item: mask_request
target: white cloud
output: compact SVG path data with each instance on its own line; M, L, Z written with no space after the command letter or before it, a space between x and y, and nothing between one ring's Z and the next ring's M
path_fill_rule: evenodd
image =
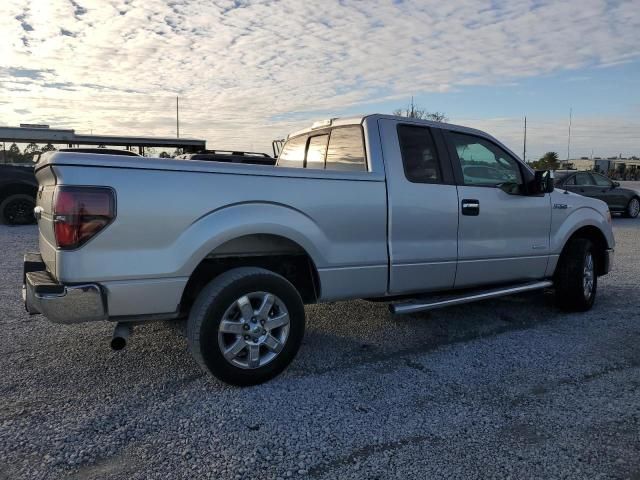
M5 41L0 44L0 97L12 100L0 105L0 118L9 125L24 121L53 122L80 130L151 135L174 135L175 95L181 95L181 134L208 139L209 145L224 148L268 148L270 140L317 118L359 108L367 111L373 103L421 92L440 92L471 85L505 84L525 77L587 66L628 62L640 53L637 33L640 29L640 9L635 1L611 3L605 0L558 2L514 0L474 1L335 1L147 0L4 0L2 31ZM497 125L499 134L510 135L509 129ZM28 109L32 116L15 112Z

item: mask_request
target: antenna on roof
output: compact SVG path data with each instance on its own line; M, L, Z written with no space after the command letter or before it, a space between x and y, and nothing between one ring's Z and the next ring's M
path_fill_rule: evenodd
M177 138L180 138L179 131L179 98L180 97L176 96L176 132Z

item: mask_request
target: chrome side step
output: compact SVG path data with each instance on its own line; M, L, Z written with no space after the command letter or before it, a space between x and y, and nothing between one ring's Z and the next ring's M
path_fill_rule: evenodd
M503 288L481 291L469 292L465 295L450 297L445 299L428 301L427 299L416 299L409 301L389 304L389 309L392 314L407 314L446 307L456 305L469 303L514 294L547 288L553 285L552 281L545 280Z

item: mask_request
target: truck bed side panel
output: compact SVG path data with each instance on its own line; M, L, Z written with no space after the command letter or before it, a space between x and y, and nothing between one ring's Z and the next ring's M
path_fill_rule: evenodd
M322 300L383 295L387 287L386 204L384 177L369 172L346 174L339 178L316 171L311 178L282 176L283 169L276 175L256 175L195 171L169 171L156 169L95 167L71 165L55 165L59 184L111 186L117 193L117 218L111 225L77 251L56 251L56 277L63 282L106 282L174 278L179 283L186 280L201 260L226 241L250 234L267 234L280 235L296 242L309 253L320 275ZM138 310L150 312L152 298L143 295ZM112 294L109 299L110 303L119 301Z

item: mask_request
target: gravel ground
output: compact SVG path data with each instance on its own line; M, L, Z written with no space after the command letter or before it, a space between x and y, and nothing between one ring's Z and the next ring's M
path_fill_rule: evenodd
M384 305L357 301L308 307L308 330L299 356L284 374L266 385L243 389L226 386L202 373L188 354L180 329L161 323L137 327L126 350L113 353L108 346L113 327L108 324L56 325L25 313L20 300L21 253L36 248L36 228L0 226L0 321L3 331L0 344L0 479L69 479L290 478L550 478L640 478L640 256L640 221L617 218L614 222L617 245L615 272L602 278L595 308L586 314L565 314L556 309L549 293L536 293L393 319Z

